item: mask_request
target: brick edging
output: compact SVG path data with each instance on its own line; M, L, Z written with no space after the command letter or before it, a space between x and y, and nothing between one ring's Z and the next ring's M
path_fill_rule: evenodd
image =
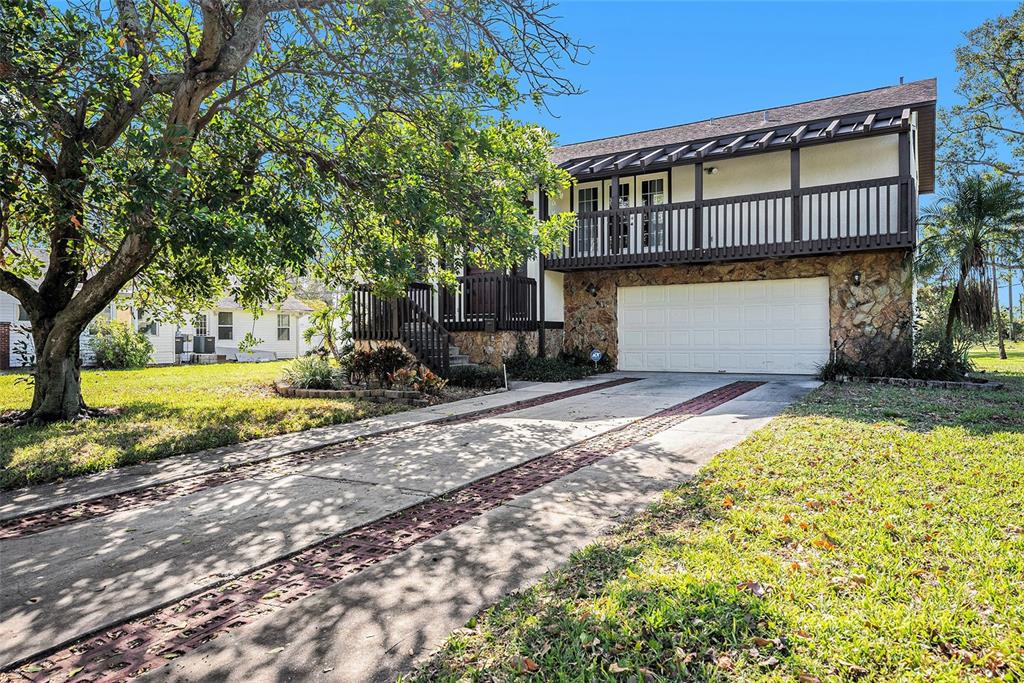
M0 370L6 370L10 369L11 339L11 333L10 335L11 326L10 322L0 322Z

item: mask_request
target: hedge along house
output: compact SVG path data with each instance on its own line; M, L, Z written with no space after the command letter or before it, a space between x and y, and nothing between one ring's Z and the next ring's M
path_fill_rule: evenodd
M555 150L553 160L572 175L573 185L559 197L541 197L534 203L541 217L566 210L577 213L577 224L560 250L530 262L517 273L467 273L456 292L437 294L424 284L396 302L379 302L363 289L356 292L354 331L357 339L399 339L423 360L444 369L452 339L475 362L493 362L510 352L517 334L542 353L561 347L606 352L621 370L810 373L834 353L865 360L910 349L913 308L912 253L915 245L918 195L934 191L936 82L932 79L698 122L568 145Z

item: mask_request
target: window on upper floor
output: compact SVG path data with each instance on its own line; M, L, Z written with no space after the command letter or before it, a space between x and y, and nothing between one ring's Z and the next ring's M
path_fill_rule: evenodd
M641 200L643 206L648 206L665 204L664 181L661 177L656 179L644 180L641 184Z
M197 336L208 336L209 332L208 319L205 314L200 314L195 317L193 322L194 334Z
M286 341L290 340L291 322L291 317L287 314L277 314L277 337L278 341Z
M218 333L217 335L219 340L233 340L233 312L218 312Z
M620 182L619 187L619 197L618 208L626 208L630 207L631 184L627 182ZM608 192L608 206L612 206L611 196L612 188L609 183Z
M594 212L599 210L599 196L597 187L591 187L587 188L580 188L578 191L578 205L577 210L579 213Z

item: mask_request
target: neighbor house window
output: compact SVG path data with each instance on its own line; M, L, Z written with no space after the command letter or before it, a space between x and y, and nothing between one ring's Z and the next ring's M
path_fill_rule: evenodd
M152 336L156 336L158 333L158 323L152 320L148 320L144 309L139 308L136 315L137 321L137 328L139 332Z
M218 312L218 340L233 340L233 312Z
M31 320L25 308L21 304L18 304L17 307L18 322L26 322Z
M287 314L277 314L277 337L278 341L286 341L290 340L290 332L291 328L290 321L290 316Z
M193 323L194 333L197 336L208 336L208 320L206 315L201 314L196 316Z

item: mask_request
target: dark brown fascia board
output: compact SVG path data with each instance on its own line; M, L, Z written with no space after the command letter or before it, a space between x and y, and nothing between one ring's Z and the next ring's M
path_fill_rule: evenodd
M743 156L831 142L836 139L820 135L812 139L785 143L761 148L756 145L728 153L717 153L710 157L702 154L722 140L722 136L647 148L640 150L625 150L611 155L613 159L618 156L638 151L643 155L661 149L686 148L685 152L676 161L664 161L642 167L644 173L660 171L673 166L694 164L713 159ZM881 112L893 112L891 117L899 121L904 110L915 111L935 107L937 100L927 100L919 103L851 113L842 115L839 119L866 117ZM875 128L876 121L872 118L872 126L841 135L838 139L852 139L896 133L901 129L901 125L891 125L884 128ZM789 137L803 128L805 133L811 125L834 121L834 116L799 122L795 122L774 128L770 131L782 136L782 131L791 130L784 136ZM572 159L560 164L563 169L576 168L595 158L606 159L607 153ZM590 173L574 180L585 182L604 179L620 174L605 171ZM760 131L752 130L742 135L747 136ZM820 133L824 128L814 131Z

